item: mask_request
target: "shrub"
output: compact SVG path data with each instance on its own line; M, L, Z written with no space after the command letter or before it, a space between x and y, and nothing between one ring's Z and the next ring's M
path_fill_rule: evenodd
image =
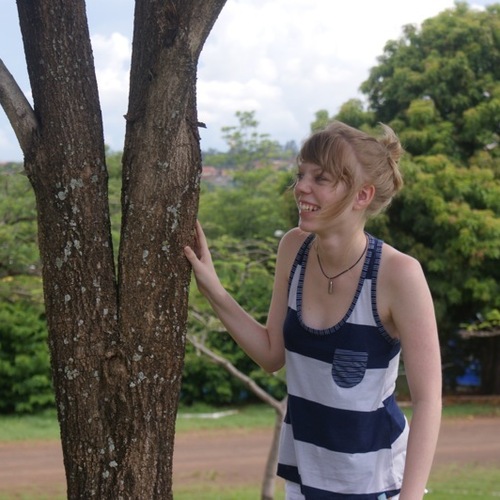
M47 331L43 311L40 306L19 302L14 303L0 302L0 413L27 413L54 406L54 397L51 380L50 359L47 341Z

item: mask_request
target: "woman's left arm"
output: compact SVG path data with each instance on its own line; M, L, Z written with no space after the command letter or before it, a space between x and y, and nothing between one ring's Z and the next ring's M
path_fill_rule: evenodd
M390 257L389 288L389 303L392 325L401 342L403 359L412 402L413 412L410 427L405 469L400 496L400 500L422 500L430 472L436 448L441 418L442 372L439 340L432 297L421 266L418 261L407 255L394 251Z

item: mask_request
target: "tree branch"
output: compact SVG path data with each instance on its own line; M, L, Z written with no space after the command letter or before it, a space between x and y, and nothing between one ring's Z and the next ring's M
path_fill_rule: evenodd
M240 371L228 360L218 355L206 346L195 339L193 335L188 335L187 339L192 343L195 348L199 350L208 357L215 363L221 366L232 375L238 379L256 395L260 399L272 407L280 413L282 410L282 403L271 396L249 377Z
M33 110L31 106L12 75L0 58L0 103L3 108L16 135L22 150L25 155L31 146L33 134L38 128L38 123Z

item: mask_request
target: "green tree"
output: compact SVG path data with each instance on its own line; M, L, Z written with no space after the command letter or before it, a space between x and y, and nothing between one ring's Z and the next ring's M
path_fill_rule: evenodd
M369 77L361 86L361 90L368 96L370 109L375 113L377 121L391 124L400 134L410 154L442 153L466 162L478 150L490 147L498 142L500 129L498 118L500 100L500 4L490 5L483 11L472 10L466 3L458 2L455 7L425 21L420 30L414 25L405 25L401 39L387 42L383 55L378 58L378 65L372 68Z
M23 165L6 165L0 177L0 301L20 299L27 301L41 302L41 265L36 240L37 223L35 202L30 184L26 176L21 173Z
M316 112L314 121L311 123L310 128L311 132L314 133L321 130L325 128L332 119L330 118L327 110L321 109Z
M182 396L189 396L211 402L213 397L215 403L228 402L244 402L258 399L272 406L276 413L276 424L262 484L262 499L274 499L274 488L280 431L286 408L285 400L286 394L283 372L271 375L267 373L255 364L224 331L222 325L198 290L193 286L190 301L191 305L190 326L188 337L192 345L187 354ZM259 321L265 323L271 296L274 277L277 239L243 240L225 236L217 239L211 247L214 262L224 287Z
M203 224L209 238L213 239L223 235L229 235L242 239L254 239L272 237L276 231L285 231L294 225L290 220L289 207L292 202L289 188L292 183L292 173L287 170L276 170L270 167L241 171L235 171L231 186L202 191L200 204L199 217Z
M253 168L257 165L265 165L272 159L280 156L281 152L281 148L278 142L271 140L269 134L261 133L258 130L259 123L255 118L255 111L237 111L236 116L239 123L235 126L226 126L222 128L222 134L229 148L227 154L228 161L235 167L247 170Z
M500 207L500 184L491 170L486 169L458 167L445 156L425 156L413 162L406 162L404 168L406 185L401 194L394 202L388 213L389 238L402 250L410 252L422 262L434 296L440 329L443 335L452 333L461 322L474 317L480 311L500 305L500 294L498 261L500 257L500 219L498 215Z
M370 111L365 111L363 103L360 99L351 99L341 105L341 106L337 114L331 117L329 116L328 111L324 110L317 111L315 115L315 119L312 123L310 128L312 133L316 132L325 128L328 124L334 120L338 120L351 126L363 130L369 128L373 128L376 124L374 121L374 113Z
M51 381L49 352L47 342L47 329L42 306L23 301L18 301L13 304L4 301L0 303L0 413L15 413L32 412L53 406L54 402L54 394Z

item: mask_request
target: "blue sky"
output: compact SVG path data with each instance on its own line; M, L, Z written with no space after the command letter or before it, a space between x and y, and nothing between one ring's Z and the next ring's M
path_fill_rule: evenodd
M299 144L307 135L316 110L327 109L332 115L348 99L361 96L358 92L359 85L366 79L387 41L399 37L405 24L419 24L424 20L454 6L454 0L422 0L415 2L396 0L361 0L349 2L334 0L228 0L201 53L198 76L198 116L209 127L202 131L202 149L226 150L220 131L223 126L236 124L235 112L255 110L260 132L270 134L271 138L283 143L293 139ZM103 116L106 143L115 151L122 151L128 96L128 71L130 61L134 0L86 0ZM0 56L30 100L30 92L16 8L15 0L1 0L0 32ZM22 161L22 153L4 112L0 108L0 161ZM470 0L470 5L479 7L496 2L487 0Z

